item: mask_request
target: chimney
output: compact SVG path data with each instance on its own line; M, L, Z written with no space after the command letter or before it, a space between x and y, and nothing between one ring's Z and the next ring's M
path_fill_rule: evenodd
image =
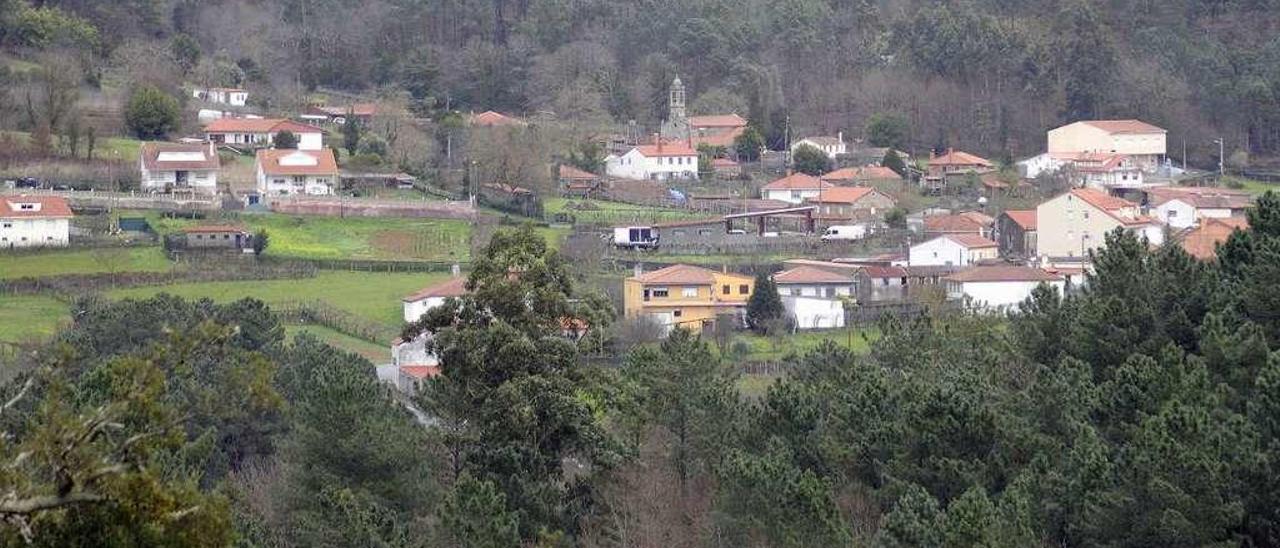
M638 262L633 265L633 277L639 278L643 274L644 270L643 263Z
M460 265L455 263L451 267L451 273L452 277L457 278L461 276L461 270Z

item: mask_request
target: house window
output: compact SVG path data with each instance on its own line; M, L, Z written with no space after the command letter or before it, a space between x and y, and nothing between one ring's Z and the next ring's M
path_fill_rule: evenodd
M22 210L34 210L34 204L25 204L25 203L19 205L19 209Z
M746 284L742 284L738 286L738 293L741 295L745 295L749 293L749 286Z
M673 317L674 317L678 318L682 316L682 311L677 309L672 312Z
M654 298L665 298L669 297L669 289L665 287L659 287L651 289L651 293Z
M3 228L12 228L12 223L8 222L4 223L3 224Z
M722 286L722 294L725 295L730 295L731 293L731 286L726 284Z
M682 297L687 298L696 298L698 295L698 289L695 287L682 287Z
M1177 217L1177 211L1173 209L1169 209L1167 213L1167 217L1172 219L1173 218Z
M791 198L795 200L799 200L802 196L800 191L796 191L795 190L791 191Z
M1089 219L1089 210L1088 212L1087 210L1082 212L1083 219Z
M281 185L286 183L286 180L281 178L277 178L272 180L273 185L274 184Z

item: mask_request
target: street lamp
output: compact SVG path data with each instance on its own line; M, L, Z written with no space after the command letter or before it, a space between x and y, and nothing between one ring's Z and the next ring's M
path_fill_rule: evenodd
M1220 177L1225 176L1225 169L1224 146L1224 139L1220 137L1213 140L1219 147L1219 173Z

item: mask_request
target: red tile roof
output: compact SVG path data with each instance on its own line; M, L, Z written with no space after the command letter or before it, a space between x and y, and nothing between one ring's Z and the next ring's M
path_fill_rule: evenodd
M442 370L440 366L416 365L403 365L399 367L400 372L415 379L426 379L433 378L442 374Z
M761 188L764 190L812 190L834 188L834 185L831 184L811 175L798 172L768 183Z
M794 268L774 274L773 281L779 284L847 284L852 282L851 277L827 270L810 266L799 266Z
M692 116L688 117L688 124L690 128L709 127L721 127L725 128L732 127L744 127L749 123L745 119L736 114L722 114L718 115L708 115Z
M960 234L951 234L944 236L964 247L971 249L975 249L997 247L997 243L993 241L976 234L966 233Z
M456 276L444 282L427 287L407 296L402 300L405 302L415 302L434 297L459 297L467 294L466 286L466 277Z
M187 144L146 142L142 144L140 148L141 161L148 171L193 170L216 170L220 168L220 160L216 152L212 151L208 144ZM183 153L191 155L200 155L201 160L160 160L161 153Z
M1088 120L1079 122L1111 133L1120 134L1149 133L1166 133L1166 130L1148 123L1133 119L1127 119L1123 120Z
M487 111L482 113L472 115L469 121L471 125L484 127L507 126L516 126L525 125L524 122L516 118L493 111Z
M630 278L639 281L644 284L678 284L701 285L713 285L715 280L715 272L705 268L683 264L677 264ZM731 275L745 278L745 276L736 274Z
M1153 188L1148 191L1153 205L1159 205L1175 199L1182 201L1197 208L1218 209L1244 209L1252 206L1253 202L1252 194L1239 190L1211 187L1164 187L1162 188Z
M323 133L324 129L290 120L274 118L264 118L260 119L248 118L221 118L208 123L203 130L207 133L274 133L287 130L296 133Z
M568 164L561 164L558 169L559 174L559 178L573 180L583 180L598 179L597 175L585 171Z
M11 196L0 196L0 218L13 219L47 219L70 218L74 216L66 199L58 196L9 195ZM21 204L37 204L36 208L28 210L21 209Z
M1064 279L1062 276L1047 272L1043 269L1023 266L975 266L947 276L946 280L956 282L1020 282L1043 281L1060 281Z
M879 194L876 190L870 187L834 187L836 188L825 189L816 197L807 198L807 201L817 203L832 203L853 204L866 197L873 194Z
M704 132L693 131L690 137L691 144L695 149L699 146L703 144L728 148L732 148L737 137L745 132L745 127L734 127L727 130Z
M929 159L929 166L969 166L992 167L992 163L986 159L966 152L951 149L945 154Z
M927 233L980 233L986 225L969 217L961 215L935 215L923 218L924 230Z
M821 179L834 182L839 181L870 180L901 180L901 176L889 168L881 166L865 166L861 167L849 167L837 169L821 176Z
M339 172L334 154L331 149L324 149L317 151L310 151L286 149L261 149L257 151L256 161L264 173L270 175L327 175L336 176ZM294 155L303 155L313 157L317 163L313 165L281 165L281 159Z
M989 226L993 225L995 220L993 217L977 211L967 211L958 214L958 216L975 222L985 226Z
M1006 210L1003 214L1011 219L1015 223L1025 230L1036 230L1037 226L1037 215L1036 210Z
M663 144L641 145L634 147L641 154L646 157L664 157L687 156L696 156L698 152L684 143L661 143Z
M1122 214L1121 210L1131 208L1136 211L1137 206L1127 200L1112 196L1102 191L1089 188L1071 189L1071 194L1094 207L1105 212L1119 222L1128 225L1139 225L1155 223L1154 219L1141 215L1130 216Z
M1200 226L1187 232L1182 236L1180 244L1189 255L1201 260L1209 260L1215 258L1217 245L1226 241L1235 229L1248 230L1247 219L1234 217L1221 219L1205 219Z

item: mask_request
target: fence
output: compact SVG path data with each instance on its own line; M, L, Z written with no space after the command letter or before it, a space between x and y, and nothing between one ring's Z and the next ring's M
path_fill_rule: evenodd
M185 267L159 272L144 272L77 274L34 278L30 277L0 280L0 295L19 295L48 294L67 299L83 294L118 288L200 282L261 280L314 277L317 268L304 264L269 265L256 263L232 267L224 262L188 261Z
M258 258L259 261L270 264L287 265L294 264L305 265L318 270L384 273L450 272L455 265L465 270L469 263L464 261L447 262L443 261L400 261L378 260L340 259L314 259L283 257L265 255Z
M387 345L398 336L397 332L385 325L366 320L318 300L289 302L272 305L272 309L283 319L301 323L314 323L375 344Z
M289 196L289 197L270 197L269 206L275 213L343 217L392 217L473 220L477 217L477 210L470 201L446 201L438 200L404 201L338 197L319 197Z
M17 189L2 191L9 194L25 194L65 197L75 208L135 209L193 211L215 211L221 208L221 201L213 196L192 195L188 196L142 193L133 191L127 192L99 191L95 190L81 191L63 191L44 189Z

